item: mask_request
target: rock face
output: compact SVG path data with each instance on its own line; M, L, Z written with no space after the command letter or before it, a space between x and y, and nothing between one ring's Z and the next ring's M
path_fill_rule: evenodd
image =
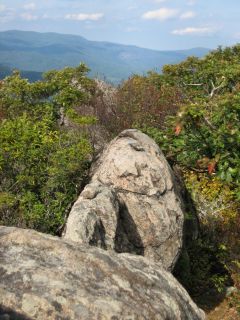
M70 240L78 242L82 244L88 244L97 246L106 249L115 249L115 238L119 214L119 207L114 190L99 183L95 182L87 185L74 205L68 220L67 232L65 238L69 238Z
M204 313L194 304L187 293L168 271L160 265L149 261L143 257L126 254L118 254L97 248L79 245L70 241L65 241L48 235L44 235L31 230L4 227L0 227L0 319L15 319L82 320L125 320L134 319L139 320L143 319L156 320L201 320L205 319Z
M166 268L171 270L174 266L181 248L184 216L180 197L174 186L175 182L173 174L164 156L154 141L140 131L131 129L124 131L110 143L98 160L93 166L91 183L86 187L73 207L67 222L64 238L86 244L98 246L107 249L113 249L117 252L128 252L143 255L156 262L161 261Z

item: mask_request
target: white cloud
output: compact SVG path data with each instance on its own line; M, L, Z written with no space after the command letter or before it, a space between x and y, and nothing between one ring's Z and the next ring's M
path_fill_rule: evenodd
M0 5L0 12L1 12L5 11L6 7L5 5L1 4Z
M85 21L87 20L96 21L102 18L103 18L104 14L102 13L92 13L90 14L81 13L77 14L67 14L65 17L65 19L72 20Z
M33 2L29 3L28 3L23 6L24 9L27 10L35 10L36 8L36 4Z
M197 0L188 0L187 3L188 5L192 6L196 4Z
M161 3L166 2L166 0L154 0L155 3Z
M180 15L181 20L182 19L190 19L195 17L196 15L197 14L193 11L187 11L183 13Z
M179 11L175 9L166 8L162 8L157 10L145 12L142 17L143 19L152 20L158 20L163 21L177 16Z
M38 16L34 15L33 15L30 13L23 13L22 15L21 13L21 17L23 20L32 21L39 19L38 18Z
M141 30L137 27L128 27L124 30L127 32L136 32Z
M128 7L127 6L127 10L131 11L134 10L135 10L139 7L135 5L133 5Z
M188 28L181 29L177 29L172 31L172 34L177 35L207 35L212 33L215 32L215 29L210 27L186 27Z
M3 4L0 4L0 24L3 24L15 19L16 14L15 13L15 9L8 7Z
M240 32L238 32L234 34L233 37L234 38L239 40L240 38Z
M15 15L14 11L10 10L6 11L2 11L2 13L0 10L0 24L2 24L6 23L15 19Z

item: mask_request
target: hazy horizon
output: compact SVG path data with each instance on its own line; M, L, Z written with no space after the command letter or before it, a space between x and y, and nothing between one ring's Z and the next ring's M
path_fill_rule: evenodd
M79 1L75 0L43 0L39 3L34 1L2 0L0 6L0 31L15 30L46 32L52 32L64 34L78 35L93 41L103 41L141 47L156 50L179 50L200 47L212 49L220 45L225 46L234 44L240 41L239 22L240 3L236 0L224 1L219 2L215 0L210 1L202 0L127 0L106 2L102 0Z
M191 47L179 49L156 49L148 48L132 44L127 44L118 42L101 40L102 39L94 40L90 39L79 34L69 33L60 32L48 31L44 32L31 30L17 29L10 29L6 30L0 30L0 32L34 32L42 34L56 34L68 36L72 36L81 37L89 41L98 42L102 42L111 44L115 44L125 46L138 47L138 48L150 50L155 51L184 51L198 48L201 49L207 49L211 50L217 48L217 47L212 48L200 47L202 46L195 47Z

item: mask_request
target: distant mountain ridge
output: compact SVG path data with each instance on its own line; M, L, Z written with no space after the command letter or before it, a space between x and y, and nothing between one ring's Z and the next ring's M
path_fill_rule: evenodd
M187 50L167 51L160 51L141 48L134 46L104 42L90 41L80 36L51 33L39 33L37 32L12 30L8 31L0 32L0 65L4 65L11 69L16 68L22 70L28 70L40 73L52 69L59 69L68 66L75 66L83 61L91 70L90 75L97 77L104 78L110 82L117 83L135 73L143 73L149 70L155 70L160 71L163 65L171 63L177 63L183 60L188 56L193 55L201 57L208 53L210 49L202 48L195 48Z

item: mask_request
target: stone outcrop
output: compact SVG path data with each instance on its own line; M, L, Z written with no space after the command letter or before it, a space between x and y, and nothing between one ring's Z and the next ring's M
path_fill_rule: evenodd
M117 230L117 226L119 217L119 205L114 190L99 183L95 182L86 186L84 190L74 205L70 215L68 219L67 230L65 237L82 244L88 244L97 246L106 249L115 249L115 238Z
M119 254L94 247L79 245L71 241L62 240L58 238L38 233L34 231L14 228L0 227L0 319L17 319L80 320L109 320L145 319L154 320L201 320L205 319L204 313L194 304L187 293L168 271L159 264L154 263L143 257L129 254Z
M184 216L182 207L181 198L174 185L175 181L173 173L160 149L152 139L139 131L134 129L124 131L112 141L92 167L92 177L89 185L87 185L72 209L67 222L64 238L84 244L94 245L107 249L112 249L118 252L127 252L142 255L156 262L162 262L167 269L172 270L179 254L182 244L182 237Z

